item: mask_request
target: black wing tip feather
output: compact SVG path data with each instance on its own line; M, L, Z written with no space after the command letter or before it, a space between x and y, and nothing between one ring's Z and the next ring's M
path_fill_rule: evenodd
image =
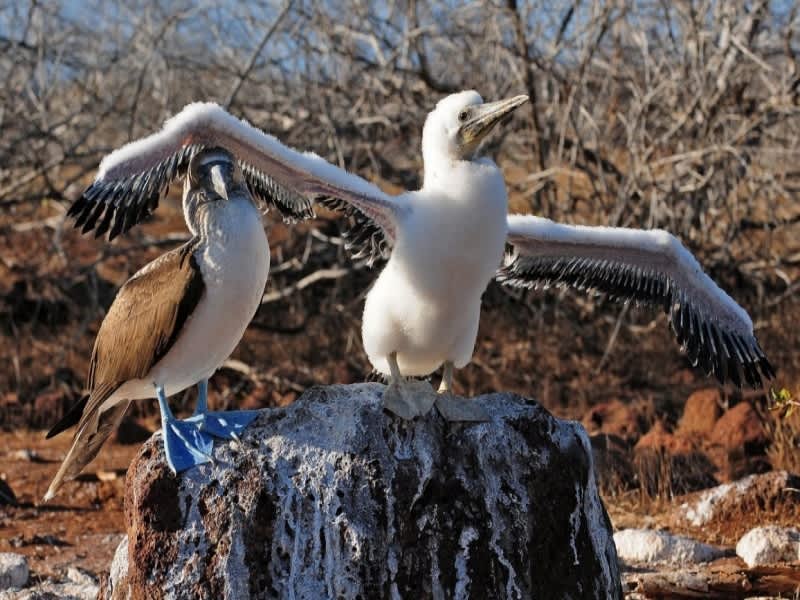
M153 212L170 184L177 178L184 173L191 159L203 146L199 144L191 144L185 146L150 169L125 179L104 181L97 180L92 183L67 211L67 216L74 219L73 226L85 234L93 231L96 239L107 233L109 241L126 232L131 228L142 221Z
M617 264L601 259L563 259L559 258L511 255L498 273L497 280L506 285L528 289L540 286L567 285L581 289L589 289L608 294L612 299L661 305L664 309L676 338L692 364L700 368L708 375L714 375L722 385L728 381L741 388L744 382L755 389L760 389L775 376L775 371L752 332L744 335L726 328L712 316L698 311L668 277L645 272L634 267L622 268Z
M341 235L345 248L354 260L365 260L367 265L371 266L380 259L387 259L390 254L390 248L383 231L380 227L352 205L338 198L323 196L315 200L324 207L335 212L341 213L348 222Z
M240 159L239 164L251 192L254 196L266 203L268 209L274 207L280 212L285 223L290 224L315 217L315 213L311 201L295 191L280 184L276 180L260 171L245 161Z
M204 146L200 144L191 144L185 146L150 169L122 180L94 181L67 211L67 216L75 219L74 226L85 234L94 231L97 238L108 232L109 241L141 222L154 211L170 183L185 172L192 157ZM276 181L240 159L242 170L252 194L267 204L278 209L288 224L315 217L311 201L290 189L280 185Z

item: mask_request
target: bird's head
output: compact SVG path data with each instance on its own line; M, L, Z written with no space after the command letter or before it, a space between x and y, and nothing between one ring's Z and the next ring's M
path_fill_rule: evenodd
M235 197L242 197L252 201L244 176L234 156L223 147L208 147L199 151L191 160L185 177L183 203L187 224L192 232L196 233L198 219L219 208Z
M426 163L444 158L450 160L470 160L474 159L481 143L497 124L509 118L511 113L528 100L528 96L522 95L499 101L486 103L477 92L470 90L450 95L439 101L436 107L427 117L423 131L423 155Z
M185 180L184 193L194 190L202 190L207 197L206 202L228 200L233 194L247 190L245 179L235 158L229 151L221 147L208 147L197 152L190 162Z

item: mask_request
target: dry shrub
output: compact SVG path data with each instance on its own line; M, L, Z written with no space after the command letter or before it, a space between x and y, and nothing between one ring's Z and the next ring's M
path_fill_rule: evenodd
M417 187L421 181L420 135L425 115L445 93L475 88L488 100L526 92L532 100L495 137L488 151L503 165L514 209L570 222L664 228L680 236L707 269L752 314L765 349L784 373L797 364L798 329L783 327L789 308L800 315L798 251L800 171L794 167L800 147L798 9L788 2L621 2L550 0L373 3L368 2L234 3L101 0L40 2L22 0L0 4L0 246L0 364L0 388L27 404L51 384L54 369L66 365L82 378L91 349L92 327L103 315L106 293L162 250L169 234L186 235L181 218L165 226L163 206L155 217L160 229L135 228L114 246L78 241L63 230L63 210L93 175L101 158L116 146L151 132L190 101L214 100L293 146L312 151L392 190ZM552 292L516 302L508 319L500 302L485 311L476 359L458 382L472 393L501 387L540 397L549 407L604 401L619 389L666 390L672 399L682 397L668 374L688 365L668 339L664 323L575 295ZM288 392L368 371L357 337L363 293L375 275L348 259L341 247L320 240L337 238L337 225L318 221L270 238L274 253L271 289L293 289L291 296L269 306L256 318L274 329L287 318L326 352L313 354L302 340L244 350L249 365ZM347 275L298 290L290 286L322 269L345 270ZM277 359L291 366L278 373L267 373ZM116 278L106 276L116 260Z
M796 412L788 417L775 416L767 422L767 430L771 441L766 451L771 465L775 469L785 470L794 474L800 474L800 412Z
M715 468L706 455L698 452L672 455L665 451L646 450L635 453L634 463L639 501L645 505L659 505L670 502L675 496L715 486L717 482L712 475Z

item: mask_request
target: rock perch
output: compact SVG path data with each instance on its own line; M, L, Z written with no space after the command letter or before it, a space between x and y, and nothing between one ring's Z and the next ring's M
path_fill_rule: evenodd
M148 440L128 471L126 498L127 547L121 547L100 597L109 598L394 598L541 598L621 598L621 587L610 522L597 492L588 437L579 424L554 418L536 403L506 392L476 398L492 417L491 423L453 425L434 415L407 423L382 412L380 383L312 388L288 408L262 411L240 443L216 444L213 462L175 477L166 466L160 440Z

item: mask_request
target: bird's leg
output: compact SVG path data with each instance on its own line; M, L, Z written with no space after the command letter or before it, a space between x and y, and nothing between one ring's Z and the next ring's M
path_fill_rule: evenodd
M385 409L406 420L410 420L418 416L423 416L429 412L434 404L435 396L427 382L409 382L404 379L399 368L396 351L386 357L390 368L390 382L384 391L383 404Z
M197 383L198 397L194 413L194 415L205 414L207 411L208 383L208 379L204 379Z
M198 399L196 408L193 415L187 421L195 423L199 430L218 438L238 440L243 431L258 414L257 410L229 411L207 411L208 379L203 379L198 384Z
M438 410L445 420L457 422L482 422L491 421L490 417L484 408L474 400L456 397L452 392L452 386L454 366L452 361L445 361L443 368L443 375L435 403Z
M173 473L177 473L212 460L213 441L211 437L203 432L193 423L176 419L169 407L163 386L157 384L155 387L160 409L162 424L162 435L167 462Z

